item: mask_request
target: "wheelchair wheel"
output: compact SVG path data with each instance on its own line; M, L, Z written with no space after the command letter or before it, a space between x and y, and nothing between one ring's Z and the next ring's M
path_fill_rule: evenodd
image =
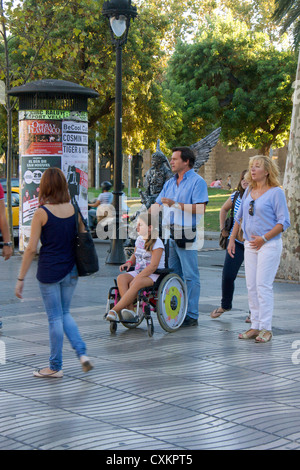
M111 334L112 334L116 333L117 329L117 322L114 321L110 321L110 330Z
M187 297L186 286L181 277L174 273L170 273L162 279L158 289L156 309L159 323L164 330L168 332L174 332L180 327L186 315L187 307Z

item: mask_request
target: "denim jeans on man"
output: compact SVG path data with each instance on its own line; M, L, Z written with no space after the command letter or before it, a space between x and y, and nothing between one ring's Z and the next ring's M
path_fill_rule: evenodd
M197 250L191 250L183 248L179 248L174 240L170 239L169 242L169 255L168 264L171 271L176 273L186 282L187 288L187 297L188 301L187 312L187 316L188 316L197 320L199 315L198 306L200 295L200 277L198 265L198 254Z
M62 357L64 333L65 333L78 357L86 354L86 346L81 337L76 323L72 317L69 310L73 294L77 284L78 278L77 269L75 265L71 272L67 275L59 282L46 284L39 282L40 289L48 318L49 326L50 352L49 366L51 370L58 371L62 369Z

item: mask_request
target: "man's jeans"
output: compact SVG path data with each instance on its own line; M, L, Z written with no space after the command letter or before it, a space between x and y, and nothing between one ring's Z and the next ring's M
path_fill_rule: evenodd
M188 305L187 310L187 316L196 319L198 319L199 314L198 307L200 295L200 277L198 265L198 250L191 250L183 248L179 248L176 244L174 240L170 239L169 242L169 254L168 265L170 269L181 277L186 282L187 288Z
M40 289L48 318L49 326L50 352L49 367L53 370L58 371L62 369L62 354L64 333L65 333L78 357L86 354L86 346L81 337L76 323L70 314L69 309L72 298L78 279L77 269L75 265L71 272L60 281L55 283L51 283L47 284L39 282Z

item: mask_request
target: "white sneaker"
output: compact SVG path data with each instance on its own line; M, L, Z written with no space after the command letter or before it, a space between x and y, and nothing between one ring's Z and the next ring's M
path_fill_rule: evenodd
M86 356L84 355L80 357L80 362L82 366L83 371L86 372L87 372L93 369L94 366L93 365L89 358Z
M121 311L122 317L123 319L127 321L135 321L136 317L136 315L134 311L128 309L124 309Z

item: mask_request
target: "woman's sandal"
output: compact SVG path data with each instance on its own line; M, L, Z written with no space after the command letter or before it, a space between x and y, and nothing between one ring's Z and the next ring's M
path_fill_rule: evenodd
M33 372L33 374L35 377L44 378L62 378L63 376L63 372L62 370L58 371L45 372L42 372L48 369L46 368L42 369L38 369Z
M245 332L240 334L239 334L238 338L241 339L249 340L250 339L254 339L258 336L259 332L259 330L255 329L250 329Z
M112 309L111 309L106 316L106 320L109 321L117 321L118 319L118 315L116 311Z
M255 342L258 343L265 343L271 340L272 336L272 332L268 330L264 329L262 329L257 337L256 336Z
M218 307L218 308L212 311L210 315L212 319L213 318L217 318L223 314L225 312L231 310L229 309L225 309L221 307Z

